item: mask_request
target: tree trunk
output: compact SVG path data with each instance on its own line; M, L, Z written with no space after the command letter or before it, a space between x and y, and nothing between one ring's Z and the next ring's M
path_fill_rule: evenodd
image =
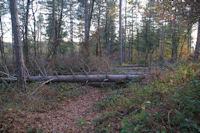
M89 10L88 5L88 0L84 0L84 8L85 24L85 37L84 41L85 39L83 50L83 54L86 58L87 61L87 57L91 56L90 55L89 46L89 39L90 31L92 16L93 16L92 13L93 15L94 4L95 0L92 0L92 2L90 2L90 6L89 15L88 12L88 8Z
M122 65L122 0L120 0L119 7L119 65Z
M150 68L146 67L122 67L124 66L118 68L121 70L148 70Z
M134 17L133 14L134 16L133 11L133 6L131 11L132 15L131 13L132 16L132 18L131 22L132 20L131 31L132 29L131 34L131 41L129 51L130 49L130 62L134 61L133 60L133 50L134 36L134 23L133 25L134 21Z
M33 30L33 35L34 49L34 54L35 58L37 54L37 48L38 50L37 46L36 37L36 22L37 24L36 19L34 8L32 3L32 11L33 23L33 27L34 25ZM38 32L38 34L39 34L39 33Z
M0 19L1 34L0 39L0 49L2 62L4 64L6 64L6 60L5 56L4 47L3 36L4 36L2 23Z
M177 36L176 33L177 35L176 31L176 27L172 26L173 30L172 35L172 53L171 57L172 61L176 61L177 59L177 54L178 50L177 52L178 48L177 42L178 44L177 40Z
M139 59L139 45L140 41L139 38L140 40L139 35L139 31L137 27L137 42L136 46L137 52L137 56Z
M24 45L23 49L24 47L23 51L24 49L25 60L26 64L28 64L29 58L29 48L28 44L29 46L28 41L28 25L29 19L28 21L29 17L29 14L30 0L27 0L26 10L25 23L25 37L23 41Z
M85 58L86 56L86 59L89 55L89 30L88 15L88 0L84 0L84 12L85 26L85 30L84 34L85 34L84 39L83 54Z
M194 61L197 61L199 56L200 44L200 20L199 18L198 25L198 29L197 38L196 45L194 53Z
M165 30L164 25L162 25L162 29L161 38L161 45L160 56L163 61L164 58L164 51L165 53L164 49L165 35Z
M75 56L74 55L74 46L73 42L74 44L73 39L73 31L74 27L73 29L74 24L73 19L73 12L72 8L73 4L71 2L70 5L70 34L71 48L71 57Z
M51 29L52 27L51 34L51 35L49 39L51 47L50 45L51 49L50 50L50 56L53 56L57 54L57 49L56 42L57 38L56 31L57 27L56 29L56 18L55 14L56 16L55 11L55 7L56 9L55 4L55 0L53 0L52 3L53 4L52 7L52 25Z
M59 17L58 26L56 32L57 30L56 36L57 34L56 41L56 48L60 45L62 38L62 32L61 34L62 29L61 31L63 20L63 12L64 4L64 0L62 0L61 3L61 9Z
M93 17L92 13L93 15L94 4L95 0L91 0L93 1L89 3L91 3L90 8L89 16L88 27L88 39L89 41L89 36L91 25L92 15Z
M98 33L97 36L96 51L96 56L101 56L101 50L100 37L101 36L100 29L100 22L101 12L101 8L99 4L98 11L99 9L98 14L98 18L97 22L98 20L97 32Z
M149 44L148 37L149 39L148 34L149 28L149 24L150 23L146 22L145 29L145 37L144 35L145 39L145 46L146 44L145 51L145 63L147 64L148 63L149 49Z
M15 0L10 0L10 8L11 16L12 26L12 30L14 37L15 51L16 61L17 73L18 79L17 77L18 82L18 86L21 87L23 87L25 90L25 81L24 66L25 68L24 64L22 48L22 45L20 36L20 32L18 18L17 3L17 1Z
M106 75L101 74L97 75L66 75L50 76L31 76L27 78L27 82L45 81L51 80L51 82L120 82L120 81L122 82L127 80L131 80L139 78L143 78L145 76L141 75L135 75L127 74L111 75ZM16 80L16 78L0 78L0 82L5 81L11 82L15 82Z
M109 8L107 3L106 14L106 18L105 31L105 37L106 51L107 55L110 55L110 45L109 41L110 35L110 23L109 25L110 21L109 14Z
M192 30L191 29L193 28L189 27L188 30L188 39L187 37L188 45L188 53L191 54L191 48L192 40L192 36L191 33L192 35Z
M127 58L126 55L127 57L126 52L127 36L127 0L125 0L125 27L124 40L124 50L123 51L124 55L123 53L124 57L124 62L127 62Z
M131 59L131 43L130 40L128 44L129 44L128 48L129 46L128 51L128 60L130 63ZM131 36L128 36L128 41L130 37Z

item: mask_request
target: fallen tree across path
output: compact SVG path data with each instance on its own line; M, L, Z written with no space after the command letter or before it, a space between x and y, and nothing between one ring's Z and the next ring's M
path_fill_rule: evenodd
M121 70L149 70L149 68L147 67L117 67Z
M119 82L123 81L136 79L145 77L143 76L145 75L140 75L122 74L117 75L109 74L111 75L102 74L99 74L95 75L67 75L49 76L31 76L26 78L27 83L28 82L45 81L51 80L51 82ZM2 78L4 77L0 78L0 82L13 82L17 81L17 79L16 77L8 78Z

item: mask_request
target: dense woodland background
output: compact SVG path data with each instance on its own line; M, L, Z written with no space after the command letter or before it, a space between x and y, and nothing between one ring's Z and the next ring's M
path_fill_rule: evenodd
M140 85L130 84L123 86L129 88L124 90L114 92L106 98L96 103L94 106L100 110L111 107L113 111L119 112L97 119L95 131L137 131L141 132L156 131L150 128L151 126L160 131L172 132L177 131L199 132L199 109L197 109L199 104L199 62L200 40L200 0L176 0L172 1L168 0L99 0L1 0L0 3L0 64L0 79L2 91L2 99L0 99L0 107L3 107L9 111L10 107L5 107L3 103L9 93L6 88L15 88L16 86L11 82L17 80L19 90L25 92L22 97L28 101L24 96L26 94L31 97L42 87L53 80L48 80L42 83L38 83L39 88L27 83L37 76L41 79L48 76L69 75L78 75L121 74L118 66L136 66L149 67L150 71ZM65 91L70 91L72 95L77 93L74 89L70 90L66 84L58 83L57 86L50 84L57 90L46 94L55 98L66 97ZM121 125L119 129L117 125L112 125L115 129L110 129L103 123L113 123L114 116ZM155 111L164 113L153 115L154 119L148 120ZM169 108L162 109L160 102L168 106L169 103ZM84 127L84 120L78 123ZM131 111L134 115L134 120L130 116ZM0 124L0 128L5 128L4 124ZM145 88L142 92L137 88ZM117 88L123 87L117 83ZM68 88L62 91L58 88ZM77 94L82 96L82 90ZM71 88L78 87L70 84ZM137 97L136 103L132 104ZM106 104L111 102L115 105ZM12 34L9 28L12 27ZM194 35L195 29L198 32ZM189 104L195 105L192 108ZM186 90L187 87L192 90ZM169 96L174 95L172 99ZM17 92L17 96L21 93ZM151 103L153 104L147 107Z
M192 25L199 23L199 1L194 2L190 1L181 2L177 1L156 1L152 0L148 1L123 1L108 0L104 1L100 0L91 0L87 1L75 0L68 1L64 0L32 0L21 0L16 3L17 9L13 12L18 14L18 22L14 21L19 24L19 35L21 42L20 47L23 47L23 56L24 63L30 75L34 74L38 74L35 69L36 62L39 67L48 68L47 66L51 66L53 72L47 74L55 74L56 69L60 69L66 64L70 65L70 63L81 62L82 59L85 64L87 64L86 58L92 57L99 61L110 60L109 62L123 64L152 64L152 62L184 60L190 58L196 60L198 59L199 39L195 42L192 43ZM3 16L9 16L9 2L5 0L0 2L1 24L1 62L3 67L7 66L9 70L16 71L14 65L15 57L15 47L17 47L14 38L13 43L9 44L4 42L4 34L9 31L3 28L10 24L3 21L7 19ZM15 35L16 31L14 31L13 36Z

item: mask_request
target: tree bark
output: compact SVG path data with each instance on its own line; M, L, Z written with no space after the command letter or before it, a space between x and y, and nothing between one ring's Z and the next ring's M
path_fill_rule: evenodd
M33 31L32 36L33 34L34 49L34 55L36 58L38 46L36 40L36 25L37 21L36 23L36 17L33 5L32 3L32 10L33 24ZM39 34L39 33L38 32L38 34Z
M188 30L188 36L187 40L188 44L188 53L191 54L191 47L192 41L192 37L191 33L192 35L191 27L189 27Z
M150 68L146 67L119 67L120 70L148 70Z
M11 16L12 26L12 30L14 37L15 53L16 59L17 75L18 79L17 77L18 85L19 87L23 87L24 90L25 88L25 78L24 69L25 65L24 64L22 48L22 44L20 36L20 32L19 25L18 17L17 4L16 6L17 2L16 0L10 0L10 8Z
M132 17L132 18L131 22L132 20L131 31L132 29L131 34L131 42L129 48L129 55L130 53L129 57L129 61L132 62L133 60L133 49L134 35L134 23L133 25L134 21L134 17L133 14L134 16L133 11L133 7L132 7L131 11L132 15L131 13Z
M139 59L139 44L140 42L139 31L137 27L137 42L136 46L137 52L137 56Z
M127 74L111 75L103 75L98 74L100 75L67 75L51 76L31 76L27 78L27 82L45 81L51 80L51 82L116 82L128 80L131 80L144 77L143 75L135 75ZM13 82L14 82L18 79L16 78L0 78L0 82L4 81Z
M57 1L53 0L52 3L53 4L52 7L52 28L51 35L49 39L51 40L49 40L50 42L51 47L50 51L51 49L50 57L52 55L53 56L57 54L57 50L56 41L57 40L56 37L57 39L56 30L57 30L56 25L56 17L55 10L56 6L55 8L55 2Z
M85 25L85 29L84 36L85 34L84 39L83 54L86 58L87 57L89 56L89 30L88 15L88 0L84 0L84 13Z
M194 61L197 61L199 56L200 46L200 17L198 23L198 27L197 38L196 45L194 53Z
M89 36L91 25L92 15L93 17L92 13L93 15L94 4L95 0L91 0L93 1L89 3L91 3L90 8L89 16L88 27L88 39L89 41Z
M109 18L110 20L109 15L109 5L107 0L106 1L107 5L106 10L106 18L105 22L106 20L105 25L105 37L106 51L107 55L110 55L110 48L109 39L110 35L109 31L110 29L110 25L109 24L110 22Z
M89 45L89 41L90 31L92 16L93 16L92 13L93 15L94 4L95 0L92 0L90 3L90 10L89 10L88 5L88 0L84 0L84 8L85 24L85 36L84 41L85 39L83 50L83 55L86 57L88 57L90 56ZM86 62L88 59L86 58ZM89 12L88 14L88 10Z
M149 35L148 36L149 28L149 23L147 20L145 27L145 36L144 34L145 42L145 46L146 44L145 51L145 63L148 64L149 50L149 39L148 41Z
M4 35L3 30L3 26L1 20L0 18L0 21L1 32L0 41L0 48L2 63L5 64L6 64L6 61L4 47L3 37Z
M27 64L29 60L29 48L28 44L29 46L28 41L28 23L29 19L28 21L29 17L29 14L30 0L27 0L26 10L25 21L25 38L24 39L26 40L23 40L24 45L23 49L24 47L23 51L24 49L25 61Z
M164 50L165 36L165 29L164 25L162 25L162 29L161 38L161 45L160 56L163 61L164 58L165 50Z
M125 0L125 27L124 40L124 50L123 51L124 55L123 53L124 57L124 62L128 62L127 61L126 55L127 57L126 53L126 49L127 39L127 0Z
M172 53L171 57L172 61L176 61L177 59L177 51L178 53L177 49L178 51L178 47L177 43L178 43L177 37L176 33L177 35L176 31L176 27L172 26L173 29L171 30L173 30L172 35Z
M57 34L56 39L56 50L59 45L60 45L62 38L62 32L61 34L62 29L61 29L63 22L63 14L64 4L64 0L62 0L61 3L60 7L61 5L61 10L59 15L58 26L56 32L57 30L56 36ZM57 55L57 52L56 53Z
M97 34L98 38L97 36L96 50L96 56L102 56L101 53L101 43L100 45L101 41L100 43L101 39L100 41L101 37L100 39L101 34L100 30L100 26L101 12L101 8L99 4L98 11L98 18L97 22L98 20L97 25L98 23L97 30Z
M122 65L122 0L120 0L119 7L119 65Z
M73 3L70 3L70 34L71 48L71 55L73 58L74 54L74 46L73 42L74 44L73 37L73 28L74 30L73 26L74 28L73 16L73 12L72 7L73 9L72 5L73 7ZM72 1L71 0L71 2L72 2Z

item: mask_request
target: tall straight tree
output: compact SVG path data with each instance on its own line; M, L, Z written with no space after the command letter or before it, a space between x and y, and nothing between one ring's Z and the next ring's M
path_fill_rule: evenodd
M24 45L24 50L25 58L25 62L28 63L29 59L29 51L28 36L28 29L29 15L30 4L30 0L27 0L26 10L25 17L25 28L24 26L25 30L25 37L23 41Z
M0 35L0 52L1 52L1 59L2 59L2 61L3 63L6 64L5 52L4 52L4 42L3 42L4 32L3 32L3 24L2 24L1 18L0 18L0 31L2 32L0 34L2 34ZM0 16L1 17L1 16Z
M33 29L32 34L33 38L34 50L34 54L35 58L37 54L37 48L38 50L37 46L38 46L36 38L37 38L37 33L36 28L37 24L36 17L37 7L34 11L34 6L32 3L32 11L33 25ZM38 34L39 36L39 33Z
M73 9L72 9L74 5L74 2L73 4L71 0L70 2L70 41L72 46L71 49L71 55L73 58L74 54L74 43L73 39L74 33L73 32L74 28L74 24L73 20L74 22L73 13Z
M85 57L88 57L90 55L89 48L89 40L90 30L92 17L94 6L94 4L95 0L90 0L90 5L88 5L88 0L84 0L84 14L85 26L85 30L84 35L85 33L84 42L83 53Z
M122 0L118 1L120 2L119 5L119 65L122 65Z
M89 56L89 43L88 45L89 41L89 30L88 15L88 0L84 0L84 15L85 25L85 29L84 36L85 34L84 39L84 44L83 49L84 47L83 52L83 53L85 57Z
M127 61L126 57L127 55L126 54L126 50L127 36L127 0L125 0L125 27L124 31L125 29L124 34L124 44L123 55L123 59L125 63Z
M194 60L197 61L199 56L200 46L200 19L199 17L198 25L198 29L197 38L196 45L194 53Z
M20 36L20 31L19 27L18 14L17 7L16 3L17 5L17 0L10 0L10 8L11 16L12 26L12 30L14 38L14 43L15 51L16 61L17 73L18 85L19 87L23 87L25 90L25 81L24 70L25 66L24 64L22 48L22 44Z

